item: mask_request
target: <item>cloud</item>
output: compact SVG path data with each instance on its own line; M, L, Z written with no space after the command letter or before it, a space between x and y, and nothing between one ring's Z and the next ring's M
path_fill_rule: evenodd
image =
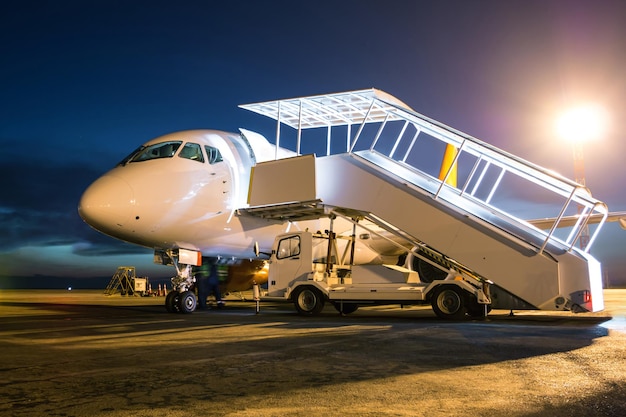
M112 274L119 265L137 265L140 270L155 276L172 274L170 269L153 265L151 249L125 243L98 233L82 221L77 210L80 197L87 186L107 169L94 164L90 165L74 152L67 152L68 157L61 160L45 159L45 146L29 146L30 141L11 141L10 151L0 155L0 184L5 191L0 202L0 274L7 276L57 275L63 277L83 277L106 276ZM35 156L24 157L33 154L33 148L39 152Z
M14 157L18 150L13 146L13 155L5 153L0 158L0 185L4 191L0 206L0 250L27 244L45 244L57 241L66 242L93 237L78 215L77 208L80 196L89 183L99 176L102 172L85 164L68 160L61 164L39 157ZM26 149L28 145L19 145L23 155L27 154ZM42 148L37 146L37 151L41 154ZM32 149L28 154L33 154Z
M0 276L25 276L42 275L66 277L94 277L111 276L119 266L135 266L139 275L155 277L173 276L173 268L154 264L151 250L144 248L140 250L134 249L124 252L113 250L109 252L101 249L93 250L90 244L79 243L73 244L50 246L25 245L17 247L9 251L0 252ZM85 256L85 247L89 255Z
M139 254L140 255L146 255L150 256L152 253L152 249L138 246L123 242L104 236L103 241L99 242L94 241L88 242L87 241L77 242L72 245L72 254L79 256L88 257L115 256L122 256Z
M37 247L39 252L45 248L52 252L54 247L66 247L72 249L59 255L88 258L135 255L147 255L147 259L151 259L149 254L152 250L121 242L96 232L83 222L77 211L80 196L90 183L103 173L105 169L89 165L82 161L75 161L76 154L67 153L74 157L65 159L61 162L44 159L45 152L40 152L37 156L25 158L24 155L33 154L32 150L26 153L29 141L12 141L19 144L7 148L11 150L0 155L0 185L4 191L0 206L0 251L6 253L17 251L24 247ZM42 146L36 146L37 151L46 150ZM12 262L10 258L6 258L3 262Z

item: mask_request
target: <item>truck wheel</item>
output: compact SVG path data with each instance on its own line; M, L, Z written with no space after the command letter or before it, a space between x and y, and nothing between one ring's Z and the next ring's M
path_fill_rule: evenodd
M195 294L191 291L186 291L180 294L179 303L179 308L180 312L187 314L191 313L195 310L197 301Z
M456 320L464 318L466 313L466 305L464 292L460 289L454 286L445 285L436 288L432 296L431 303L433 309L435 313L439 318Z
M317 288L307 286L296 289L293 299L298 314L311 316L319 314L322 310L324 306L324 299L322 294Z
M173 290L167 294L165 301L165 305L167 312L171 313L175 313L179 312L179 295L178 291Z
M354 312L358 309L358 304L354 303L346 303L334 302L333 305L337 311L341 314L350 314Z

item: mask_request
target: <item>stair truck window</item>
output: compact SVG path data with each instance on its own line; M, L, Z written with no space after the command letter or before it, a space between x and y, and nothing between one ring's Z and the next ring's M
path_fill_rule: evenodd
M182 158L188 159L196 161L203 163L204 162L204 158L199 144L189 142L184 145L178 156Z
M215 164L222 161L223 160L220 151L216 148L209 146L205 146L205 148L209 164Z
M291 236L293 237L286 238L281 240L278 245L278 249L277 258L280 259L296 256L300 254L300 236Z
M145 147L145 148L135 154L130 160L130 162L138 162L155 159L164 158L169 158L173 156L176 152L182 143L181 141L172 141L170 142L164 142Z

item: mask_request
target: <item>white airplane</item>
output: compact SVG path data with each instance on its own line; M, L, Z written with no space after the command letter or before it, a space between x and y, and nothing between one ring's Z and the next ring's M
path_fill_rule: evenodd
M255 258L255 244L263 252L269 252L275 236L286 231L291 227L315 230L328 230L328 219L295 222L271 221L239 214L238 210L247 206L248 189L251 169L257 163L280 157L296 156L294 152L271 145L261 134L242 129L240 134L211 130L197 130L176 132L148 141L130 154L115 167L90 185L81 198L78 211L84 221L99 232L127 242L155 249L155 262L175 266L178 275L171 280L175 290L165 304L169 311L193 311L196 302L191 293L194 281L191 267L202 264L202 258L217 258L228 272L228 276L221 286L224 293L250 289L253 283L265 284L269 271L265 260ZM365 234L359 240L354 262L358 264L373 263L395 263L405 251L375 235ZM346 222L336 224L335 229L351 233L352 225ZM176 293L183 294L176 300Z
M248 206L251 172L258 163L294 156L300 154L271 144L260 134L241 128L239 134L213 130L195 130L172 133L148 141L130 154L116 166L89 186L81 198L78 210L84 221L99 232L124 241L154 249L156 263L175 266L176 275L172 280L173 288L165 302L168 311L192 312L196 305L192 267L218 260L227 276L222 285L222 292L241 291L251 288L252 283L264 284L268 277L268 263L255 254L270 252L274 237L291 229L329 230L329 218L294 221L249 216L243 212ZM399 264L418 271L422 281L429 282L447 274L414 254L410 246L375 225L366 225L365 232L357 234L353 264ZM455 153L446 151L439 180L456 183L456 172L450 176L456 165ZM626 226L626 212L590 217L588 222L619 221L622 227ZM353 235L355 226L350 221L337 218L333 228L339 235ZM539 228L554 228L553 218L528 221ZM560 217L558 227L577 224L577 217ZM314 107L312 120L318 120L319 107ZM295 121L301 111L296 109L290 112ZM346 106L346 112L353 112L353 106Z

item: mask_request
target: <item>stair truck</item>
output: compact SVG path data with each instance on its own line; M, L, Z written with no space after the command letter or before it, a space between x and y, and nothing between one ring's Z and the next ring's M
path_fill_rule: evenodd
M359 306L368 305L399 304L404 305L430 304L438 317L445 319L460 319L468 315L472 317L485 317L490 309L489 282L461 268L449 268L446 279L421 282L418 272L396 265L353 265L349 262L344 264L340 261L346 258L346 253L355 247L349 242L345 243L343 256L339 257L337 239L350 239L353 243L354 237L338 236L331 231L322 232L297 231L278 235L275 239L269 261L268 297L279 297L293 302L297 311L302 315L318 315L328 301L342 314L348 314L357 310ZM432 264L438 268L445 268L431 260Z

